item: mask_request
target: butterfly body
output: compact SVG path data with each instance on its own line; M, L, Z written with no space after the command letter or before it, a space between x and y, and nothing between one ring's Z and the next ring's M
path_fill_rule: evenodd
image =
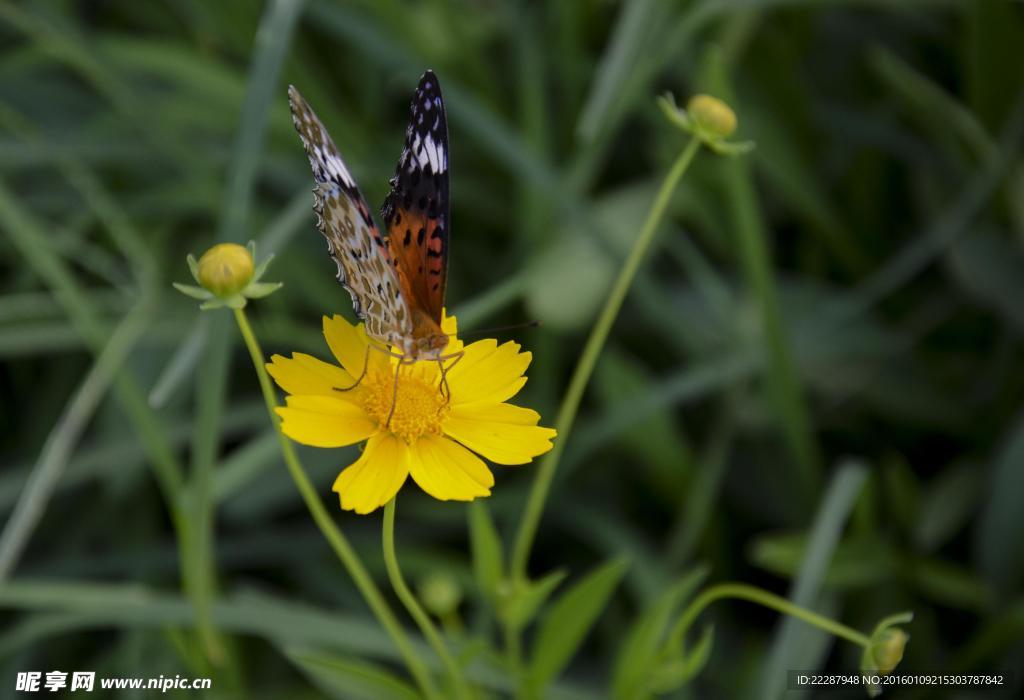
M423 75L412 100L404 147L381 212L388 233L382 235L374 223L369 208L324 125L294 87L288 89L293 120L305 148L315 178L314 205L318 228L328 241L328 251L337 266L337 278L350 293L355 313L364 321L367 335L401 352L407 360L442 360L450 339L441 329L447 272L449 223L448 142L446 115L438 81L430 70Z

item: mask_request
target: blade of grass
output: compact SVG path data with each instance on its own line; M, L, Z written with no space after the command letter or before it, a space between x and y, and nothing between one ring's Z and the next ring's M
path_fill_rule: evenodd
M714 361L683 369L664 378L648 393L634 400L620 403L615 409L605 413L580 430L574 446L567 452L563 469L564 474L570 474L582 463L634 425L650 416L663 411L668 407L690 402L745 380L754 375L761 366L760 359L749 353L738 353Z
M37 462L30 473L20 497L0 536L0 581L9 577L35 528L45 511L58 481L66 470L70 456L95 412L106 395L117 373L146 327L152 315L153 301L144 297L115 329L49 435Z
M23 292L4 295L0 299L0 324L22 322L28 320L47 319L59 316L62 310L60 305L49 292ZM90 300L91 305L107 314L124 314L131 310L132 306L131 300L122 291L101 288L82 291Z
M712 429L705 449L694 472L665 547L665 558L670 568L689 562L718 502L722 484L728 464L732 441L736 432L734 399L727 399L721 410L721 414Z
M1018 156L1024 129L1024 97L1017 100L992 157L985 160L947 209L940 212L922 234L911 241L897 254L849 294L846 299L836 305L834 324L846 323L851 317L863 314L887 296L899 289L919 274L958 237L967 231L982 209L989 201Z
M206 315L201 315L186 334L184 339L173 352L170 360L159 376L149 394L148 399L149 405L156 409L165 406L177 388L193 375L193 370L202 357L202 351L208 340L208 330L209 320Z
M867 465L850 459L839 466L819 506L810 530L810 537L798 573L790 589L788 600L795 605L805 608L814 608L822 592L826 572L845 525L867 476ZM805 653L808 649L830 643L830 639L820 631L791 618L784 618L777 627L772 644L763 665L756 693L758 697L767 699L781 697L785 692L787 670L797 668L804 669L800 658L794 656L795 649Z
M17 198L0 182L0 219L11 241L33 270L50 289L67 314L76 330L95 353L99 353L107 340L108 330L88 296L84 294L67 265L46 244L46 228L19 205ZM156 415L149 409L134 377L122 367L115 382L115 391L128 418L132 421L146 448L167 504L173 515L177 509L176 500L183 483L181 467L169 445Z
M71 456L64 477L55 485L58 491L75 488L94 480L106 479L144 465L147 453L146 448L140 445L134 436L118 434L109 438L97 438L98 442L78 450ZM249 403L234 407L225 418L224 435L229 440L241 439L265 424L265 414L261 405ZM0 477L0 518L15 506L35 462L8 466ZM163 421L165 434L172 450L177 451L189 442L192 420L177 416L165 416Z
M456 311L460 325L460 329L472 329L475 325L501 310L513 304L520 298L528 283L528 275L523 271L506 278L501 282L467 301L460 303Z
M913 68L892 51L876 46L869 52L869 62L872 68L886 85L904 104L905 108L913 111L917 119L931 131L933 139L941 145L949 140L949 136L958 136L968 147L974 157L982 161L992 157L996 145L987 131L971 111L930 79Z
M635 65L648 50L652 37L659 27L664 27L664 12L667 4L656 0L636 0L621 6L614 30L595 72L589 96L581 111L576 129L577 137L586 144L592 142L606 123L613 119L610 115L616 102L621 100L624 89L635 77Z
M313 197L311 188L304 188L290 199L287 204L267 225L256 239L257 251L262 251L263 255L274 253L284 249L290 240L300 231L311 227L313 221L312 208Z
M263 142L273 100L278 96L278 83L282 66L292 39L297 22L304 5L304 0L275 0L266 7L256 35L252 63L246 85L245 99L227 177L227 184L218 235L221 241L244 242L257 170L263 150Z
M96 50L96 45L91 43L57 13L44 6L35 6L29 11L3 0L0 4L0 18L34 41L36 46L79 75L109 101L115 110L125 118L125 123L160 151L168 154L167 162L185 164L189 171L202 170L197 166L202 153L183 137L169 130L162 120L150 118L132 87Z
M546 93L551 74L546 61L546 46L541 40L539 13L525 8L514 10L508 10L516 25L516 33L521 38L516 42L517 62L516 82L520 105L519 112L520 130L524 141L530 145L542 161L550 162L551 152L551 142ZM524 179L519 182L518 230L524 233L517 241L521 251L546 242L547 232L544 223L547 219L551 203L531 180Z
M113 75L110 71L79 37L73 36L70 28L56 26L54 22L56 15L51 14L45 19L37 13L29 13L22 7L5 1L0 3L0 17L16 29L34 40L37 46L44 48L52 57L66 64L81 75L86 81L94 85L100 93L104 94L115 107L126 110L134 101L130 88Z
M996 656L1018 645L1024 637L1024 599L1018 598L1010 603L1000 605L999 614L991 618L958 652L949 665L950 673L960 673L991 668L997 661Z
M215 472L212 486L214 499L219 503L227 499L251 482L254 478L279 462L279 450L276 434L272 429L259 434L233 452L219 464Z
M795 462L791 469L794 489L799 500L808 504L820 487L820 457L798 376L796 372L781 309L771 256L768 247L768 237L753 181L751 165L746 158L733 158L723 164L725 181L724 185L731 207L741 262L745 276L759 308L763 332L767 346L766 379L770 393L782 420L782 428ZM709 57L709 80L715 93L724 96L727 102L736 104L728 77L722 73L721 64L712 52Z
M1020 584L1024 577L1024 510L1020 506L1020 497L1024 490L1024 470L1020 467L1024 461L1024 413L1020 413L1003 438L1001 446L995 454L987 488L987 498L980 515L980 520L975 539L975 546L982 569L987 579L1004 594L1020 590Z

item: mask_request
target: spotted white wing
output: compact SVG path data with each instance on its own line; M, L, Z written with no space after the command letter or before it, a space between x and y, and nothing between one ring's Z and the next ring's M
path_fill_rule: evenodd
M294 86L289 86L289 98L293 120L305 149L315 178L314 205L318 228L327 240L329 253L337 265L337 278L351 295L355 313L363 320L369 335L390 345L401 345L402 339L410 337L413 331L409 306L403 295L386 243L374 223L366 202L345 165L336 146L320 120Z

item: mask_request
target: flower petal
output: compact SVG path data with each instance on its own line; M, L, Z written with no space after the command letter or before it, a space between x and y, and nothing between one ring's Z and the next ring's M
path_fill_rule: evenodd
M396 494L408 476L411 457L410 447L389 433L380 433L369 440L360 458L340 473L334 483L333 490L339 494L342 508L361 514L369 513L391 500Z
M430 435L422 437L414 444L410 471L414 480L426 493L440 500L452 500L469 501L477 497L490 495L490 488L494 483L493 475L483 461L463 446L441 436Z
M301 353L294 353L290 359L277 354L271 358L271 362L266 364L266 369L280 387L289 394L312 395L336 395L335 388L343 388L351 386L355 381L350 374L340 367L322 361L312 356Z
M448 355L457 353L463 349L463 342L457 338L457 318L453 315L448 315L447 310L442 307L442 318L441 325L442 331L450 336L449 344L445 349L444 354Z
M514 396L527 381L523 375L531 361L532 353L519 351L520 345L511 341L498 345L496 340L486 339L472 343L464 348L464 354L447 373L453 405L483 402L500 403Z
M528 463L535 457L551 449L551 440L557 435L555 430L535 425L541 417L535 411L503 403L484 406L453 406L452 412L445 422L444 429L446 434L495 463L509 465Z
M351 401L331 396L309 395L309 396L287 396L287 406L275 409L282 420L282 432L296 442L317 447L340 447L365 440L377 430L377 424L365 412L362 407Z
M336 315L330 318L323 316L323 333L332 352L342 366L354 377L358 378L364 374L364 369L387 366L388 357L385 353L377 352L372 349L363 324L354 326L340 315Z

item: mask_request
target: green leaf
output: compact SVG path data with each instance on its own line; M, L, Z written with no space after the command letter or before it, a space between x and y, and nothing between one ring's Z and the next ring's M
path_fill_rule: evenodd
M565 577L567 572L561 570L557 570L534 582L523 582L501 586L498 593L498 612L505 624L515 628L521 628L530 622L539 609Z
M1024 252L1016 238L1001 235L995 230L981 229L972 231L970 236L956 242L950 249L946 257L951 276L965 292L980 304L993 310L1019 333L1024 329L1024 310L1018 301L1024 297L1024 281L1019 272L1024 262Z
M978 552L982 571L989 582L1002 592L1007 593L1019 591L1024 575L1024 510L1021 506L1021 495L1024 491L1024 469L1020 469L1024 461L1024 412L1022 412L1001 439L1001 445L994 456L988 479L986 501L981 514L978 538Z
M889 542L874 534L852 535L838 543L826 574L825 581L828 586L849 587L876 585L892 575L899 562L899 554ZM784 577L795 578L807 551L808 539L804 533L784 533L767 535L757 538L750 549L750 559L755 565Z
M171 284L180 292L195 299L204 300L212 299L213 294L205 289L192 285L187 285L175 282Z
M524 298L530 313L550 328L575 329L584 327L599 313L622 259L631 248L636 230L636 222L643 220L653 197L653 186L646 180L640 180L616 189L596 200L591 205L592 217L586 221L569 220L553 242L531 265L524 291ZM567 258L575 261L571 267L564 264Z
M950 467L929 482L922 493L918 516L914 524L913 539L918 548L924 551L935 551L964 529L977 510L983 491L983 483L978 477L979 464L964 464Z
M721 140L716 141L711 141L707 143L708 147L720 155L733 157L746 154L752 151L757 146L754 142L749 140L737 142L732 142Z
M226 301L218 298L215 298L204 302L199 306L200 310L205 311L223 308L228 305Z
M504 577L502 564L503 558L502 544L494 525L487 506L483 501L478 500L470 503L468 510L470 540L474 575L481 594L487 599L493 602L496 598L499 586Z
M884 493L888 501L888 505L894 517L902 527L905 532L912 532L918 517L920 505L920 484L913 470L905 460L899 457L893 457L886 464L883 473Z
M994 589L982 578L969 568L939 559L914 558L908 561L904 570L908 580L912 582L921 595L949 607L957 609L982 612L991 609L997 599Z
M565 668L604 608L626 571L629 562L622 559L617 559L603 565L588 575L562 595L543 619L538 633L530 666L530 682L536 690L540 691Z
M656 103L664 115L669 121L682 130L687 132L691 132L693 128L690 118L686 110L676 105L675 99L673 93L667 93L656 98Z
M694 469L694 460L683 436L669 413L665 412L653 415L622 434L619 438L624 446L637 455L637 464L642 466L637 475L647 479L654 494L672 507L678 504L689 474ZM608 411L612 411L627 399L633 400L648 395L658 383L635 358L609 346L597 366L594 379L595 391Z
M198 262L193 254L187 254L186 261L188 266L194 280L198 282L199 278L198 271Z
M656 652L677 609L705 579L708 573L706 567L699 567L672 585L658 597L650 607L638 617L627 633L615 660L611 684L613 698L624 700L632 698L642 697L642 693L652 675Z
M308 676L319 687L330 696L347 700L417 700L421 697L412 686L385 670L369 662L349 657L329 656L325 654L300 650L285 650L285 655Z
M283 286L283 283L278 282L274 283L267 283L253 282L244 291L244 295L249 298L254 299L262 298L267 296Z
M253 280L259 281L266 272L269 265L275 258L275 254L271 253L267 258L260 262L254 271L253 276ZM250 252L254 259L256 255L255 250L255 242L250 240L249 245Z
M711 624L703 629L700 638L690 653L668 661L655 671L650 680L650 687L653 692L660 693L666 693L680 688L699 674L707 664L713 644L714 634L714 628Z

